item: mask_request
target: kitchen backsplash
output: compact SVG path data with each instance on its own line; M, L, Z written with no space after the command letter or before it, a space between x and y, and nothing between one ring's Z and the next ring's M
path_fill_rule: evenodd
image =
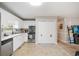
M2 37L14 34L25 33L29 30L25 28L13 28L13 26L12 25L4 26L2 24L1 29L1 35Z

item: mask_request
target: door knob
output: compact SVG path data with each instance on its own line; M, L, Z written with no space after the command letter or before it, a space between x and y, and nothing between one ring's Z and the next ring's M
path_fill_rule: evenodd
M42 33L41 36L43 36Z
M52 34L50 34L50 37L52 37Z

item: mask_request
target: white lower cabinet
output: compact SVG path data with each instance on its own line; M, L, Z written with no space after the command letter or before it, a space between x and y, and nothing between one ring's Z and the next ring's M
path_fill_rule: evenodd
M22 35L23 34L19 35L13 38L13 51L14 51L20 47L24 42L24 39Z
M21 47L21 45L25 42L27 42L28 38L27 40L28 36L27 38L27 33L22 33L13 38L13 51L14 51L20 47Z
M28 40L28 34L26 33L23 34L24 40L24 42L27 42Z

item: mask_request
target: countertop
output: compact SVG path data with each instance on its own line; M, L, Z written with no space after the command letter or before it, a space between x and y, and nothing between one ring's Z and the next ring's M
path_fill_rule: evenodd
M27 33L20 33L18 34L14 34L7 36L2 37L1 40L1 41L11 38L15 37L19 35L25 34Z

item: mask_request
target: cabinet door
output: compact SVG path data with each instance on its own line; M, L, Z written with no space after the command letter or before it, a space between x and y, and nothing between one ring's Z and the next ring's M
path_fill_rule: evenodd
M15 51L19 46L19 40L18 42L19 38L18 37L14 37L13 40L13 51Z
M56 23L54 22L39 22L39 26L38 24L39 28L38 26L39 30L38 33L39 31L38 35L38 39L39 43L55 43L56 39L55 36L56 38Z
M48 32L49 34L48 35L49 41L48 39L49 43L54 43L54 45L57 41L57 31L56 26L57 28L56 23L57 22L49 22L48 25L49 23L48 28L47 34Z
M24 39L22 36L23 35L20 35L13 38L13 51L14 51L20 47L24 42L23 38Z
M46 33L47 30L45 22L39 22L39 26L38 24L39 28L38 26L39 30L38 36L39 38L38 39L39 43L46 43L47 41L48 36L47 38L48 33L46 36L47 31Z
M24 42L27 42L28 40L28 34L26 33L23 34Z

